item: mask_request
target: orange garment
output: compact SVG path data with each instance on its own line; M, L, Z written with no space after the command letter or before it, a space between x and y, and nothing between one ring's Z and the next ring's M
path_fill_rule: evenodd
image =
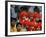
M16 25L12 28L11 26L10 31L11 32L17 32Z

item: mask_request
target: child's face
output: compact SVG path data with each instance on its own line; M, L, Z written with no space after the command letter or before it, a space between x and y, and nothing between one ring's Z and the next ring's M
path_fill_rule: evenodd
M13 28L15 25L15 21L12 21L11 24Z
M12 24L15 24L15 21L12 21Z
M20 24L17 26L17 30L20 31L22 27Z

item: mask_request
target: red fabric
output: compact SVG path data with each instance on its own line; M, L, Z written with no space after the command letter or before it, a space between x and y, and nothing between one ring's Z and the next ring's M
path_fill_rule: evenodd
M28 14L28 17L32 17L33 15L32 11L31 13L30 11Z
M41 15L40 14L36 12L37 13L33 13L29 12L30 13L25 12L21 12L19 13L20 19L19 20L21 24L29 26L27 29L27 31L31 31L29 30L35 31L35 28L38 28L36 27L41 28L42 26L42 22L40 22L36 24L36 18L41 18ZM24 18L24 16L28 18L32 16L33 17L34 17L32 21L22 19L23 16ZM33 29L29 27L31 26L35 27Z
M24 20L20 18L19 20L21 24L24 24Z
M31 28L29 27L28 26L27 31L31 31Z
M25 20L24 23L29 26L31 24L29 20Z
M33 12L33 17L38 18L42 17L41 16L41 14L36 12L34 14Z
M38 25L39 28L42 27L42 22L39 22Z
M19 16L22 17L26 16L27 17L28 16L27 12L21 12L20 11Z

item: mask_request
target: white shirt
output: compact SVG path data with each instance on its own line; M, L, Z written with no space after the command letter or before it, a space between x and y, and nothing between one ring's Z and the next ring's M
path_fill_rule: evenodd
M12 13L11 17L16 18L17 17L17 13L15 13L15 10L12 6L11 8L11 15Z

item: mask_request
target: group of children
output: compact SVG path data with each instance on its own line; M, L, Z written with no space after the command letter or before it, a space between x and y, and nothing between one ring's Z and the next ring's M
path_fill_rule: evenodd
M40 12L39 8L36 6L35 5L34 12L28 12L28 9L26 7L22 7L21 6L20 11L17 15L19 16L15 19L17 20L12 20L11 25L10 31L13 32L18 32L31 31L37 31L42 30L42 14Z

